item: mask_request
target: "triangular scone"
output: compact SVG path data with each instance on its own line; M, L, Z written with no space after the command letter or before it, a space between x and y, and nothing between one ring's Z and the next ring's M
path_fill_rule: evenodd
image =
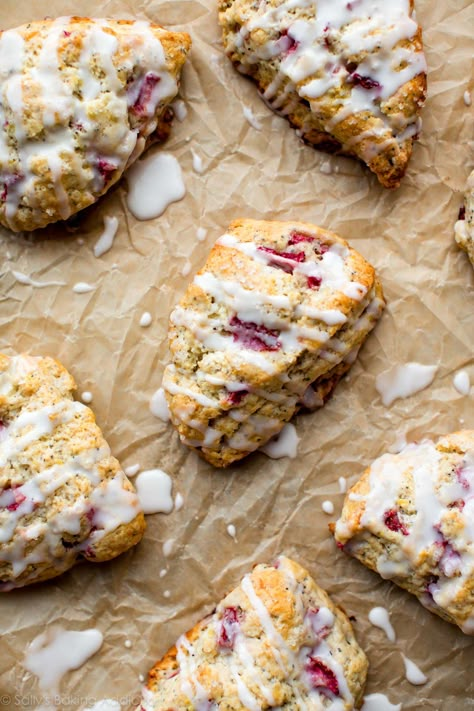
M458 220L455 224L455 239L460 248L466 252L474 268L474 169L468 179L467 183L463 209Z
M11 357L0 354L0 590L8 590L51 578L70 568L82 557L94 562L101 562L115 557L139 542L145 530L144 518L134 488L111 453L90 409L72 398L75 383L63 366L51 358L20 355Z
M242 73L250 75L257 83L264 99L269 106L289 119L304 140L322 149L356 157L366 163L385 187L397 187L405 172L420 125L419 114L425 99L426 69L420 28L415 19L413 0L265 0L258 2L247 0L218 0L226 52Z
M261 711L278 708L291 709L349 711L360 706L367 675L368 662L355 637L348 618L300 565L282 556L272 565L259 565L217 606L216 610L179 639L177 643L150 672L140 707L142 711L188 711L195 709L245 711Z
M424 606L444 619L459 626L467 634L474 635L474 430L458 432L441 438L436 442L426 440L406 446L399 454L386 454L376 460L364 473L347 495L341 516L334 529L337 544L371 569L415 595Z
M171 315L169 336L172 362L164 371L163 385L170 409L171 419L184 443L194 448L215 466L224 467L244 457L275 436L301 407L312 409L323 404L339 380L355 360L358 350L381 314L384 305L381 287L372 266L337 235L307 223L236 220L215 244L206 262Z
M119 179L127 167L137 159L151 140L164 138L168 134L171 112L167 107L178 91L179 75L190 47L190 37L185 33L171 32L143 21L111 20L67 17L38 21L0 33L0 223L14 231L33 230L70 216L93 203Z

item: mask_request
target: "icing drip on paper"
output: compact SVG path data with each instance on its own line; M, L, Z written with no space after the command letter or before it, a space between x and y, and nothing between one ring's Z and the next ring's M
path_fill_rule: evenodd
M197 152L193 149L191 149L192 157L192 161L193 169L196 173L201 174L204 172L203 163L202 164L202 159Z
M182 199L186 192L180 166L176 158L172 154L160 152L139 161L132 166L127 173L127 179L129 187L127 198L127 205L134 216L140 220L148 220L160 216L167 208L171 204Z
M233 524L229 524L226 529L229 536L235 540L236 540L236 528Z
M84 391L81 395L81 399L83 403L88 404L92 402L93 398L92 393L91 393L88 391Z
M334 504L329 500L324 500L321 507L323 512L328 515L332 515L334 512Z
M374 694L370 694L364 697L363 704L361 711L401 711L403 705L399 704L392 704L384 694L376 693Z
M93 248L94 257L99 258L100 257L111 249L118 229L118 218L114 216L104 216L104 229L100 237Z
M245 118L250 125L257 130L262 130L262 125L259 119L255 115L251 108L247 106L243 106L243 113Z
M77 282L73 287L73 292L77 294L83 294L88 293L95 290L96 286L90 284L85 282Z
M470 391L470 380L468 372L464 370L459 370L455 375L453 379L453 385L457 392L465 396L469 395Z
M396 637L394 629L390 622L389 614L387 610L383 607L375 607L370 610L368 618L370 623L384 631L389 641L394 642L396 641Z
M172 487L171 477L161 469L152 469L143 471L136 477L135 482L137 493L142 509L145 514L161 513L171 513L174 507L173 500L171 493Z
M153 395L150 401L150 410L152 414L156 417L160 419L164 422L169 422L170 418L170 414L168 406L163 387L160 387Z
M272 459L277 459L285 457L294 458L297 456L297 450L299 439L293 424L287 423L283 428L277 437L277 438L269 442L263 447L261 447L261 451Z
M402 654L403 659L405 667L405 674L406 678L411 684L416 685L422 685L426 683L428 679L415 663Z
M42 288L52 286L64 286L67 284L65 282L57 281L43 281L35 280L23 273L12 269L12 274L17 282L23 285L29 285L38 288Z
M141 316L139 322L140 327L145 328L149 327L151 325L152 321L152 317L150 313L146 311Z
M410 397L428 387L433 382L438 366L424 365L415 362L411 362L401 365L397 365L377 376L376 381L376 388L381 396L383 404L388 407L397 399Z
M140 465L137 463L124 468L124 472L127 477L132 477L136 475L140 470Z

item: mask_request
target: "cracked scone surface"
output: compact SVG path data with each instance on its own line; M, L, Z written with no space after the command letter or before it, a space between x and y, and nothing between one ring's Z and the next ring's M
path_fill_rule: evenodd
M346 551L386 579L390 579L416 596L423 605L446 620L457 625L467 634L474 634L474 431L465 430L442 437L435 443L429 440L407 446L398 454L385 454L374 462L347 495L341 516L335 527L335 539Z
M257 3L250 0L219 0L219 15L226 52L239 71L254 78L265 103L288 119L305 141L330 152L338 152L360 159L376 174L381 184L388 188L397 187L405 172L420 125L419 116L426 94L426 68L420 28L415 18L413 0L359 0L349 3L338 0L265 0Z
M455 239L460 248L466 252L474 268L474 169L468 178L464 202L464 214L462 219L458 219L455 225Z
M138 543L144 533L145 521L134 488L121 469L118 461L113 457L89 407L73 400L74 380L61 364L51 358L21 355L9 357L0 353L0 589L7 590L51 578L72 567L80 556L96 563L111 559Z
M172 420L183 442L194 449L215 466L224 467L254 451L278 433L301 407L312 409L323 405L342 375L350 368L363 342L381 314L384 304L381 287L372 266L336 234L307 223L258 221L241 219L231 224L226 234L217 240L203 268L196 276L170 317L169 341L173 362L165 368L163 382Z
M291 711L349 711L360 706L367 674L368 662L357 642L348 618L300 565L282 555L274 565L259 565L246 575L238 586L218 604L216 610L179 639L177 643L150 671L141 706L142 711L156 711L206 709L210 711L262 711L276 707Z
M34 22L0 33L0 223L14 231L33 230L68 217L92 204L119 180L126 168L137 159L151 141L163 139L169 131L170 112L168 105L177 93L180 73L190 47L190 37L185 33L170 32L157 25L141 21L93 19L77 17L65 17Z

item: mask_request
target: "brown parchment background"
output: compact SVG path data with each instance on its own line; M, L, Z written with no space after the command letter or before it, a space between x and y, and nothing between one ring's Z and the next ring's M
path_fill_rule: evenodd
M474 640L427 612L412 598L337 550L326 527L343 505L337 481L344 474L352 484L366 466L405 433L409 441L474 425L473 397L460 397L451 384L456 369L467 368L474 383L474 274L465 256L453 244L453 226L462 199L460 194L472 165L473 109L465 106L462 93L472 85L473 5L469 0L418 0L417 9L424 36L429 72L429 98L423 114L423 132L400 190L388 193L363 166L344 158L329 157L301 144L286 122L264 106L251 83L237 74L221 52L214 0L27 0L0 0L0 27L7 28L41 17L74 14L147 19L191 32L194 45L180 88L189 112L185 122L176 122L166 149L180 159L188 194L157 219L138 223L125 207L126 179L83 216L75 234L58 225L31 239L1 231L0 346L4 350L56 356L75 375L79 393L90 389L98 421L122 465L160 466L170 474L186 502L179 513L150 516L144 541L134 550L105 565L84 564L54 581L0 596L0 708L34 708L39 705L37 680L23 670L22 661L28 642L54 622L73 630L97 626L105 637L103 648L78 671L67 674L61 686L63 709L82 709L96 699L129 697L128 710L139 693L139 679L181 634L207 612L256 562L271 561L279 551L298 559L356 620L355 631L370 660L368 692L382 692L405 709L456 711L474 707ZM322 411L296 418L300 441L297 458L274 461L259 453L227 471L216 471L180 445L173 429L151 415L147 403L160 382L167 356L166 329L169 312L229 221L240 216L311 221L340 233L379 269L389 306L354 367ZM375 388L375 376L392 365L412 360L440 366L432 387L384 409ZM117 215L121 224L112 250L98 260L91 250L103 228L103 215ZM387 605L398 637L395 645L366 621L373 605ZM405 681L401 651L418 663L430 681L418 688ZM11 268L41 280L65 280L69 286L37 288L16 283ZM250 106L263 126L259 132L244 120L242 105ZM98 285L94 292L77 296L71 288L79 280ZM193 173L191 147L203 158L204 174ZM139 317L147 309L154 317L150 329L139 328ZM161 546L167 538L175 541L172 557L165 559ZM320 512L326 497L336 504L332 518ZM229 522L237 527L237 543L225 533ZM320 165L329 162L339 173L321 174ZM204 243L195 238L199 225L209 230ZM180 273L189 258L192 273L184 279ZM162 580L158 573L164 566L170 570Z

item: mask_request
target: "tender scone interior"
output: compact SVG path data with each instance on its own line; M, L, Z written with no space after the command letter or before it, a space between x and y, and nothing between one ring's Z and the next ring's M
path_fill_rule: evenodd
M420 125L419 114L425 99L426 85L426 68L420 28L415 19L413 0L358 0L351 2L339 0L219 0L220 19L226 52L241 73L247 74L255 80L266 103L274 110L288 118L304 140L322 149L356 157L366 163L385 187L397 187L405 172Z
M335 527L336 541L349 553L385 578L393 581L415 595L423 605L446 620L458 625L466 634L474 634L474 430L458 432L441 438L435 443L429 440L409 445L397 455L386 454L376 460L347 495L342 514Z
M463 210L458 220L455 225L455 238L457 243L467 254L474 268L474 169L468 178L464 202Z
M180 73L191 43L187 33L170 32L156 25L141 21L115 20L64 17L54 20L42 20L0 33L0 223L14 231L33 230L68 217L93 203L119 179L127 167L139 157L149 142L167 136L172 115L168 105L177 93Z
M381 314L384 304L381 287L372 267L339 236L310 224L237 220L215 244L206 262L171 315L169 336L172 362L165 370L163 382L172 420L185 444L194 448L215 466L226 466L255 450L277 434L301 407L312 409L323 405L338 381L354 361L363 342Z
M7 590L51 578L70 568L81 557L97 562L111 559L138 543L145 529L144 517L134 488L111 453L90 409L72 398L75 383L63 366L54 359L21 355L10 357L0 354L0 590Z
M326 592L314 582L307 571L295 562L282 556L272 565L259 565L241 581L240 585L218 604L216 610L179 639L177 643L150 672L140 708L144 711L189 711L196 709L211 711L264 711L275 707L291 711L314 710L349 711L360 706L367 675L368 662L357 642L347 616L333 604Z

